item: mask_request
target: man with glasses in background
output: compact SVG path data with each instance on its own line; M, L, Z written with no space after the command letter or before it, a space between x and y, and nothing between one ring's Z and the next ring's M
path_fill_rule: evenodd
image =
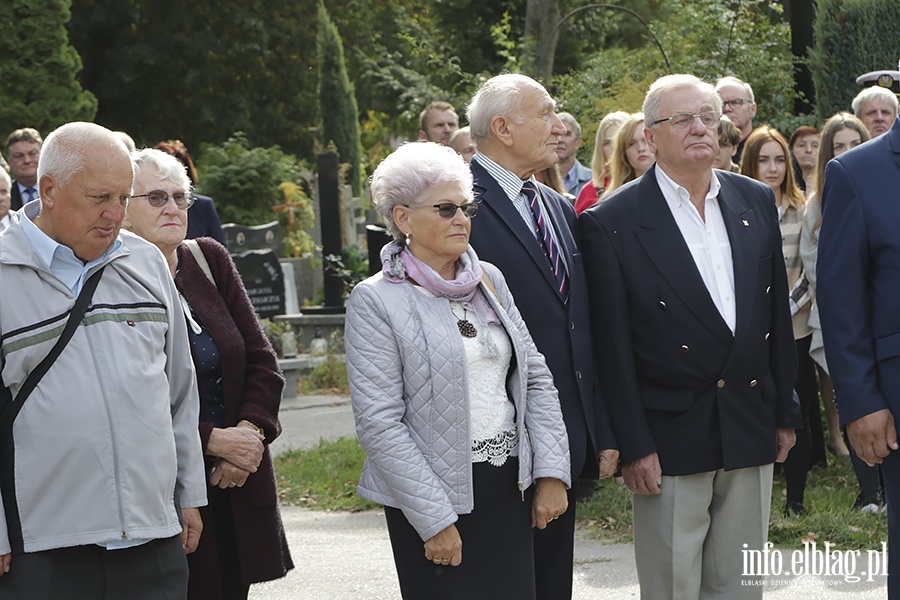
M39 132L32 128L22 128L14 131L9 135L6 144L6 151L10 169L10 173L13 179L11 193L11 210L16 211L25 204L38 198L37 172L40 152L43 141Z
M763 597L759 579L743 572L744 550L762 551L767 538L774 462L785 460L801 421L793 387L797 366L780 233L772 189L746 177L713 168L722 102L712 86L690 75L669 75L654 82L644 99L645 136L657 163L641 178L618 189L608 199L581 214L579 224L593 320L596 367L620 449L623 477L632 494L635 554L642 599L742 599Z
M745 141L754 128L753 121L757 111L753 90L749 84L736 77L729 76L720 79L717 83L715 89L722 100L722 113L730 118L741 132L741 138L733 159L736 164L740 164Z

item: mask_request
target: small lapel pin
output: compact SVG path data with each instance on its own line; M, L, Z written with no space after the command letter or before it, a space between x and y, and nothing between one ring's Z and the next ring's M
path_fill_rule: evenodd
M749 227L749 224L748 220L744 219L743 218L742 222L745 227Z

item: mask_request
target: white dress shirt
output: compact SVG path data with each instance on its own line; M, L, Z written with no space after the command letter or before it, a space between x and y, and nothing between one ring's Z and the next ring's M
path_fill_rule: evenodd
M710 296L723 319L734 334L736 324L736 312L733 262L730 243L718 199L718 195L721 185L713 172L710 187L705 198L704 211L705 221L690 200L690 194L686 189L674 182L657 163L655 172L659 186L680 231L692 255L694 261Z

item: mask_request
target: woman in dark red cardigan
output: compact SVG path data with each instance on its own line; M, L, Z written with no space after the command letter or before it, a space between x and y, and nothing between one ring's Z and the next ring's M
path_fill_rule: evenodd
M210 476L209 505L201 509L203 529L198 549L190 557L189 599L247 599L249 584L283 577L293 566L277 504L276 483L268 445L281 433L277 417L284 381L273 350L261 328L238 273L226 249L211 238L200 238L193 250L183 242L190 202L189 182L179 161L157 150L143 150L133 155L136 172L134 194L129 206L124 226L158 246L167 258L188 318L201 403L200 434Z

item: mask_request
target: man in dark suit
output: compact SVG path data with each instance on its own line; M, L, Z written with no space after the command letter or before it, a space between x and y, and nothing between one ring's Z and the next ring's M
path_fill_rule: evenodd
M591 299L597 367L620 450L623 476L633 495L635 552L642 599L761 598L762 587L742 585L742 550L763 550L769 517L773 462L783 461L794 442L794 428L800 426L800 411L792 390L797 367L781 241L773 194L769 188L744 177L711 168L718 151L717 130L722 104L713 87L688 74L663 77L651 86L644 103L646 139L658 162L643 177L625 186L607 200L580 215L579 224Z
M820 232L816 300L819 306L826 356L833 383L841 421L858 456L870 465L881 464L888 506L889 565L888 598L900 598L900 491L900 467L895 420L900 411L900 238L900 208L895 193L900 185L900 120L895 119L892 128L882 135L832 160L826 170L822 192L823 219Z
M554 110L555 103L541 84L523 75L501 75L486 82L473 98L468 110L471 134L479 150L470 162L474 177L475 200L482 204L469 241L480 258L501 268L539 351L545 355L558 391L569 440L573 477L595 478L614 474L618 457L603 400L593 374L587 290L579 252L573 232L576 217L570 204L560 195L534 180L533 174L557 163L556 140L566 129ZM568 490L568 508L559 521L535 533L535 553L538 599L571 598L575 514L574 491Z
M6 151L12 178L10 209L16 211L26 203L38 199L39 195L37 180L37 171L40 153L43 141L38 131L32 128L15 129L8 137L6 144Z

